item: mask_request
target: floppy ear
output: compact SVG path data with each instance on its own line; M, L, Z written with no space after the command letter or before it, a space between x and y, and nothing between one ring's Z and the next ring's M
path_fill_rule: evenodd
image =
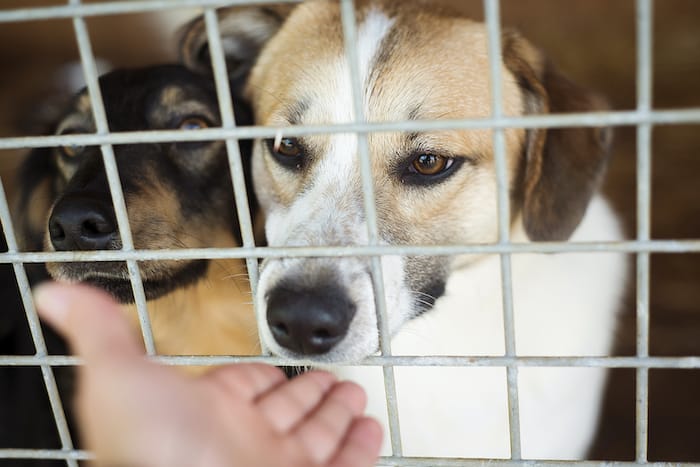
M292 4L278 4L250 7L237 7L225 8L218 11L219 26L229 77L234 94L240 94L250 71L254 65L259 53L268 40L276 33L288 15L296 5ZM211 73L211 61L208 41L204 18L199 17L184 26L181 36L179 51L182 62L190 69L200 72Z
M519 192L522 199L522 211L525 229L530 239L534 241L560 241L568 239L577 227L585 213L588 204L603 177L611 147L612 131L609 127L588 127L584 128L557 128L528 130ZM599 96L576 85L556 70L535 48L516 33L510 31L503 34L503 57L505 65L516 77L525 98L525 114L603 111L608 108L606 102Z

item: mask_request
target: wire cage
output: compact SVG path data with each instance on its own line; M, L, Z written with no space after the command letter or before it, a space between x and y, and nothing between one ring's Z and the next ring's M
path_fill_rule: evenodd
M500 357L392 356L388 339L381 339L381 355L367 358L362 364L383 367L388 403L393 456L380 458L380 465L422 466L481 465L483 460L409 458L402 456L393 367L398 366L490 366L507 368L511 459L489 461L496 466L529 463L521 457L517 372L522 366L627 368L636 370L636 445L635 464L654 464L648 461L648 439L649 369L700 369L700 357L652 357L649 351L649 309L650 253L700 253L700 240L652 240L650 227L651 195L651 128L660 125L700 123L700 108L660 111L652 108L652 20L653 0L636 0L637 56L637 104L635 110L558 115L504 116L501 95L501 45L499 0L483 0L487 28L493 114L488 119L368 123L362 114L361 89L358 67L355 12L352 0L341 0L342 21L356 112L352 124L284 127L286 137L340 132L357 134L369 238L368 245L348 247L311 247L277 248L256 246L253 237L253 225L248 208L238 139L275 138L283 129L272 127L236 127L216 11L218 7L266 2L261 0L144 0L81 4L80 0L71 0L64 6L0 10L0 23L63 18L72 21L97 128L95 134L0 138L0 149L34 148L72 144L100 146L124 248L118 251L79 252L80 261L126 261L148 355L158 362L175 365L214 365L245 361L257 361L280 365L287 363L284 359L270 356L250 357L206 356L157 356L146 306L146 297L136 261L234 258L246 260L254 294L257 279L257 262L260 258L316 256L370 256L374 289L382 291L381 255L408 255L499 254L502 275L506 354ZM596 243L511 243L509 234L510 214L505 152L505 130L511 128L551 128L599 126L636 126L637 150L637 226L634 240ZM372 131L449 130L454 129L493 129L498 189L499 241L489 245L431 246L380 246L367 139ZM102 101L95 58L85 22L85 17L157 11L190 7L203 8L222 120L222 127L186 132L171 130L110 133ZM511 278L511 254L528 253L590 252L618 252L636 255L636 355L624 357L516 357ZM134 246L112 145L174 141L208 141L225 139L244 245L236 249L137 250ZM63 459L68 466L77 466L79 461L92 458L90 453L74 448L53 372L56 367L80 365L77 357L48 355L30 291L25 264L76 261L78 252L22 252L18 249L5 192L0 183L0 215L9 250L0 254L0 263L12 265L21 294L36 351L33 356L0 356L0 366L39 366L63 447L57 450L0 449L0 459ZM381 336L389 336L384 296L376 293ZM570 464L604 465L608 463L587 461ZM571 463L551 461L551 466Z

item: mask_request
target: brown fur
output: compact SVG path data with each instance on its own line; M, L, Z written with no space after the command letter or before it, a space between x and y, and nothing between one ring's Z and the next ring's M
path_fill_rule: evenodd
M590 198L600 182L608 159L611 136L611 130L607 128L562 128L529 131L525 152L526 165L522 189L525 228L533 240L566 240L576 227L584 212ZM503 58L506 65L521 82L521 88L529 105L525 113L545 113L586 112L607 109L607 105L602 98L585 90L568 80L538 53L530 44L513 32L509 32L503 35Z
M260 351L256 328L255 318L252 312L252 299L245 266L241 260L218 260L210 263L207 275L194 285L179 289L160 298L148 302L148 308L154 339L157 344L158 353L162 355L259 355ZM138 317L135 305L124 305L125 310L138 330Z
M484 25L419 2L398 2L390 0L356 1L358 24L375 5L396 20L367 88L369 121L394 121L408 119L488 118L491 114L487 37ZM239 26L245 22L247 30L255 30L268 37L260 56L227 55L245 73L251 69L245 88L247 97L254 103L257 122L264 125L328 124L330 116L307 108L302 121L290 122L285 116L299 104L295 101L322 89L321 95L332 95L333 84L323 80L333 73L333 62L344 53L338 2L315 0L284 11L287 19L279 24L255 22L261 13L257 7L230 8L219 13L223 37L233 44L249 35ZM609 131L596 129L561 129L535 130L511 129L506 131L508 173L511 184L513 220L521 213L529 237L534 240L560 240L568 237L582 218L586 205L603 174L608 153ZM495 219L477 232L464 223L464 206L481 211L495 209L495 185L491 130L464 131L420 133L419 145L453 155L470 156L475 162L474 167L430 192L419 194L392 183L387 174L394 154L401 154L411 148L405 134L371 133L369 139L376 185L380 187L378 201L387 231L405 232L404 225L423 226L408 233L408 242L443 242L431 232L437 218L444 225L454 225L461 234L449 238L465 241L493 241L496 237ZM503 34L503 108L506 115L597 110L606 108L603 100L573 84L551 66L540 51L512 31ZM265 156L264 167L262 197L287 206L310 183L311 171L293 175ZM183 45L183 55L190 66L195 66L196 52L206 43L201 20L190 27ZM308 136L302 140L316 155L327 149L327 136ZM488 196L487 205L477 209L475 203L483 203ZM482 187L480 196L475 193L475 183Z

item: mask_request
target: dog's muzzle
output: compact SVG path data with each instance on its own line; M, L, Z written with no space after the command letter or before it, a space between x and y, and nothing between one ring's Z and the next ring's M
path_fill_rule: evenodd
M356 306L344 290L337 286L328 286L309 288L299 288L286 284L275 287L267 294L267 321L272 334L277 343L283 347L299 354L308 355L316 355L326 353L335 347L346 335L356 311Z

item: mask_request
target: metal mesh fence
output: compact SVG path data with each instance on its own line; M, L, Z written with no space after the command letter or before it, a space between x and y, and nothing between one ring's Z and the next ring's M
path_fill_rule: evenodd
M393 456L381 458L380 465L482 465L482 460L403 458L393 370L395 366L490 366L507 368L511 461L488 461L492 466L531 463L521 459L517 377L519 367L595 367L636 369L636 463L647 464L648 418L648 374L650 368L700 369L700 357L649 357L649 254L700 252L700 240L652 240L650 236L650 190L651 132L654 125L700 123L700 108L661 111L652 109L652 0L637 0L637 105L635 110L558 115L505 116L502 111L500 66L501 60L499 0L483 0L488 33L493 113L490 118L461 120L368 123L362 114L361 91L357 60L355 11L352 0L340 0L347 59L351 66L355 121L349 124L284 127L285 137L353 131L358 135L369 243L363 246L274 248L255 246L237 139L276 137L283 129L271 127L236 127L215 8L224 6L267 3L263 0L187 0L108 2L82 5L79 0L71 0L64 6L0 11L0 23L71 18L97 127L95 134L0 138L0 150L70 145L100 145L123 244L121 251L78 252L19 252L4 191L0 183L0 216L8 244L8 253L0 253L0 263L13 265L36 351L34 356L0 356L0 366L40 366L63 447L59 450L0 449L0 458L33 458L65 460L68 466L76 466L79 460L91 458L87 452L74 449L54 377L54 367L80 365L78 357L48 355L33 302L24 266L29 263L84 261L126 261L148 354L156 361L174 365L214 365L246 361L260 361L278 365L289 363L278 357L184 356L156 356L143 287L136 261L237 258L246 259L254 295L257 278L258 258L315 256L320 257L364 256L370 258L381 333L381 355L365 359L360 365L382 366L387 393ZM505 130L509 128L579 127L605 125L634 125L637 129L637 237L631 241L575 243L546 242L530 244L511 243L509 237L510 213L505 156ZM380 246L367 140L369 132L493 128L498 186L499 241L486 245L434 246ZM99 87L95 61L85 23L85 17L164 10L188 7L203 7L223 125L219 128L185 132L165 130L110 133ZM637 353L632 357L516 357L511 279L511 254L573 252L619 252L637 255ZM380 255L449 255L469 253L501 255L506 354L500 357L392 356L389 344ZM219 139L226 142L243 242L241 248L221 249L135 250L112 146L116 144L174 141L209 141ZM601 462L576 462L580 465L609 465ZM551 466L571 463L544 461Z

